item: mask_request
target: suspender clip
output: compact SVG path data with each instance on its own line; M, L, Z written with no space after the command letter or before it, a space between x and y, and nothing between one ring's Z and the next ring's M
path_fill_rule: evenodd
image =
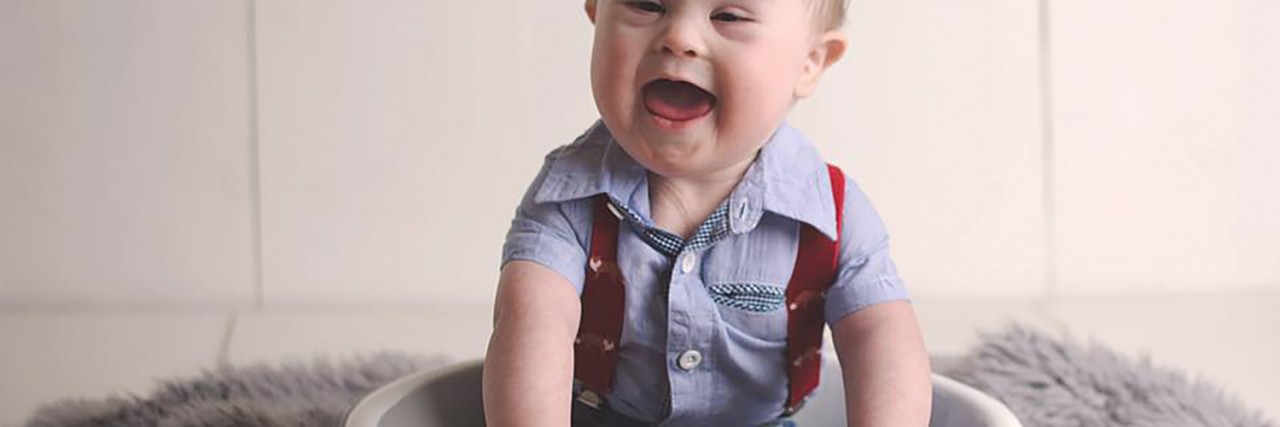
M590 390L583 389L578 396L576 400L596 410L600 410L603 400L598 394Z

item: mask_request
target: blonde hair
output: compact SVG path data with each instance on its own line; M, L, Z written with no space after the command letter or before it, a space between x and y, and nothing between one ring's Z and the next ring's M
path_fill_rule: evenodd
M819 30L826 31L841 29L845 22L849 0L808 0L810 7L814 13L815 23L821 26Z

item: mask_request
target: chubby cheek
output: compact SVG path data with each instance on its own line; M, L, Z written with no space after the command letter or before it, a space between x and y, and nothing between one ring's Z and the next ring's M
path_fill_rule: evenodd
M722 81L725 85L718 120L718 126L723 136L737 140L746 140L752 143L760 142L769 136L771 132L784 119L793 99L794 74L781 70L777 63L762 63L739 64L732 67L738 70L753 70L748 73L735 73L725 76Z
M593 93L600 115L614 132L632 128L633 113L636 103L635 75L638 59L633 46L625 42L625 36L617 34L598 34L593 48L591 64L591 76Z

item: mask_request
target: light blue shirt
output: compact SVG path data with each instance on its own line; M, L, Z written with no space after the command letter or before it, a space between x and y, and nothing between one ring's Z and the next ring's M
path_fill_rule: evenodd
M605 194L626 213L618 238L618 261L626 286L626 313L613 388L606 400L613 409L632 418L667 425L758 425L781 416L788 393L788 374L785 366L787 314L781 298L792 274L802 222L833 239L836 232L835 210L826 163L802 134L785 123L776 130L718 213L726 214L727 230L704 244L686 244L673 257L645 236L656 228L651 220L647 170L622 150L602 123L598 122L574 142L551 152L518 208L503 249L503 262L526 260L541 264L564 276L582 294L592 227L592 197ZM884 224L854 180L846 177L843 232L840 238L838 272L824 304L827 324L872 304L910 298L890 256Z

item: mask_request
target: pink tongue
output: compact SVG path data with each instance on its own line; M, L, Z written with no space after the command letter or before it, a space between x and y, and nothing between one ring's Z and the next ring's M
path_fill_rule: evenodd
M672 121L684 121L700 117L708 113L713 108L714 100L711 94L689 83L666 80L659 80L645 86L644 99L646 107L651 113Z

